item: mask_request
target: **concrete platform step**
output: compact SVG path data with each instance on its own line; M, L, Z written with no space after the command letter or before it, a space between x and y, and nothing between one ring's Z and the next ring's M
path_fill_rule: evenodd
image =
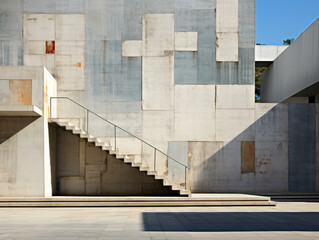
M268 198L256 196L228 195L216 195L207 197L63 197L37 198L0 198L0 207L73 207L111 207L156 206L273 206L277 205Z
M208 201L202 202L203 201L175 202L121 202L116 202L0 202L0 207L143 207L147 206L150 207L181 206L273 206L277 205L273 202L255 201L216 201L212 202Z

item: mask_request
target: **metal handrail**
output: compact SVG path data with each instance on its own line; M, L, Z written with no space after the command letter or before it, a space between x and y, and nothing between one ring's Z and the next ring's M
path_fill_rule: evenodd
M87 116L89 112L96 116L97 117L114 126L115 128L115 150L116 148L116 128L120 129L121 130L135 138L146 144L154 149L154 159L156 162L156 151L160 152L168 158L185 167L185 176L186 174L186 168L189 169L191 168L187 166L175 159L169 156L162 151L155 147L149 143L131 133L115 124L102 117L95 113L90 110L84 106L80 104L68 97L50 97L50 116L52 116L52 99L67 99L70 101L83 108L87 111ZM88 131L88 117L87 119L87 133ZM186 187L186 181L185 182L185 189ZM185 178L186 179L186 175Z

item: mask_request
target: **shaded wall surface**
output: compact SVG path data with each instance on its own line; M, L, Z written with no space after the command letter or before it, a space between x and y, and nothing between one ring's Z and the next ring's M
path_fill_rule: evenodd
M275 192L279 193L292 192L315 192L319 190L319 156L318 152L319 134L319 123L318 112L319 104L256 104L254 111L255 119L251 124L247 124L244 130L228 141L181 141L169 142L169 154L191 166L189 183L193 192L255 192L266 193ZM169 169L172 178L183 183L184 173L173 164L169 164Z
M50 125L51 164L53 193L56 195L64 195L79 196L83 195L92 196L120 196L135 195L158 196L173 196L178 194L168 187L164 187L160 180L155 180L152 176L148 176L145 172L141 172L136 168L132 168L130 164L125 164L123 160L117 159L93 144L89 143L67 131L63 130L62 128Z

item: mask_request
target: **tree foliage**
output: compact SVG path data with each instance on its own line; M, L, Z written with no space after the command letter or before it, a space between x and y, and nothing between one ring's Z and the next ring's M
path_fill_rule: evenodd
M255 100L256 102L260 102L260 87L261 77L262 73L266 71L267 69L267 67L256 67L255 70Z
M291 45L294 41L296 39L292 38L287 38L289 39L283 40L283 45Z

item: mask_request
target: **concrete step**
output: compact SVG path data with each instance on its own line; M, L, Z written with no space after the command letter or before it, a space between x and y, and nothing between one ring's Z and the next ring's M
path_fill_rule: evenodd
M146 207L144 206L150 207L179 206L277 206L274 202L250 201L220 201L222 202L216 201L211 202L209 201L202 202L200 201L192 201L194 202L188 201L190 202L0 202L0 207Z
M269 198L257 197L253 198L249 196L245 197L241 196L242 197L231 196L227 197L216 194L215 197L204 198L190 197L63 197L37 198L0 198L0 207L33 207L37 206L42 207L58 206L63 207L96 207L135 206L207 206L274 206L277 204L269 200Z
M52 119L50 120L56 123L60 126L65 128L70 131L74 134L80 135L81 138L85 139L89 142L94 143L96 147L101 147L103 151L104 150L108 151L110 155L116 155L114 156L118 159L123 159L125 163L130 163L132 167L138 167L140 171L148 172L148 175L154 176L154 178L159 180L163 180L164 186L168 186L172 188L172 190L177 191L181 191L179 192L183 195L187 195L191 193L183 190L183 187L175 186L171 186L173 185L169 182L168 182L166 177L158 175L156 171L151 171L150 167L141 166L143 165L140 163L134 163L134 155L125 154L121 154L119 149L112 148L111 144L110 144L99 138L96 138L90 134L80 129L67 121L68 120L62 119Z
M73 131L73 134L77 135L86 134L86 132L78 128L74 128L76 129L73 129L72 133Z

